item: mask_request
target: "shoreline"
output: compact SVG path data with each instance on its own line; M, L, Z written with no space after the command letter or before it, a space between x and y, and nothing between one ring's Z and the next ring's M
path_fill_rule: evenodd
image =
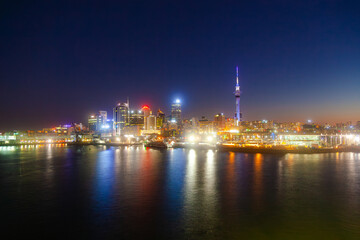
M246 153L256 153L277 154L285 154L289 153L298 154L310 154L327 153L348 152L360 153L360 147L348 146L350 147L330 148L315 148L293 149L282 149L276 148L254 147L244 147L224 146L219 146L217 149L221 151L228 151Z
M211 149L218 150L224 152L254 153L275 154L285 154L289 153L298 154L309 154L328 153L345 152L349 152L360 153L360 146L351 146L335 148L311 148L291 149L287 149L263 147L250 147L228 146L221 145L217 146L181 146L171 147L174 149L180 148L191 149ZM167 147L163 147L147 145L142 143L32 143L28 144L20 143L15 144L1 144L0 147L22 146L31 145L55 145L78 146L132 146L142 146L153 149L168 149Z

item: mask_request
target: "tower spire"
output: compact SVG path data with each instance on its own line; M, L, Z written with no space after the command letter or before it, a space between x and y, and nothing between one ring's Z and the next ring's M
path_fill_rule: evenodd
M238 66L236 66L236 85L238 86L239 85L238 74Z

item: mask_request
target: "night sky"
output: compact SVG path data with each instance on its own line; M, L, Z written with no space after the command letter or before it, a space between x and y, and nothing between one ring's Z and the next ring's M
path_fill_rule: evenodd
M138 108L147 103L155 112L159 107L168 114L172 100L179 98L183 101L183 113L185 117L206 116L212 119L213 115L220 112L232 117L235 110L234 86L235 82L235 66L240 65L241 104L244 120L274 119L280 121L304 121L311 119L317 122L360 121L360 1L213 1L133 1L100 1L8 1L0 3L0 130L21 129L35 129L73 122L86 122L87 114L106 109L112 116L112 107L129 96L131 108Z

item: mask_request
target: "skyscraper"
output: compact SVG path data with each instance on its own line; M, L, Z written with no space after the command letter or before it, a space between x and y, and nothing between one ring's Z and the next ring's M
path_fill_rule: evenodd
M129 123L129 114L128 116L129 110L128 103L119 103L113 110L113 117L114 131L116 136L120 136L122 133L122 131L126 125L127 126Z
M147 130L148 130L147 128L148 126L147 121L148 115L149 117L152 113L152 112L148 105L144 105L142 108L142 110L144 118L144 129Z
M217 129L224 129L225 127L225 117L223 113L220 113L214 116L214 124Z
M147 124L146 129L147 130L156 130L156 116L154 115L149 115L146 119Z
M101 131L102 129L106 127L107 121L107 111L98 111L100 112L96 115L97 121L97 125L96 129L97 131Z
M177 100L171 105L171 121L176 121L177 124L181 124L181 103L179 99L175 99Z
M90 115L88 119L88 123L89 131L94 132L96 131L97 120L96 115L92 114L94 115Z
M234 119L237 126L239 125L239 121L241 121L240 103L240 89L238 77L238 65L236 68L236 83L234 95L235 95L236 105L235 117Z
M160 129L163 125L165 122L165 114L159 109L158 108L157 115L157 128Z

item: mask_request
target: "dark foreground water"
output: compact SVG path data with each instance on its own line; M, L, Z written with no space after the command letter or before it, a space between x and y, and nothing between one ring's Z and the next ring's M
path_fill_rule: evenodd
M37 147L0 147L0 227L2 236L21 237L44 239L62 238L67 239L102 239L106 238L127 239L360 239L360 153L349 153L300 155L293 154L281 155L246 154L206 150L195 150L173 149L163 151L147 149L140 147L83 147L39 146Z

